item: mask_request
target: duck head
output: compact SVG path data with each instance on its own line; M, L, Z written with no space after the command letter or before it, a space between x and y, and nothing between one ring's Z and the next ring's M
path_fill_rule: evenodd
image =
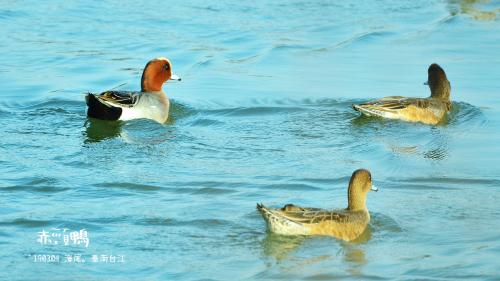
M431 91L431 97L445 100L449 100L450 98L451 86L449 82L443 69L439 65L434 63L429 66L428 71L428 80L426 83L429 87Z
M159 57L152 60L148 62L144 68L141 80L141 91L146 92L154 92L162 90L162 85L168 80L174 80L181 81L180 77L172 73L171 64L169 60L163 57Z
M368 170L364 169L361 169L354 171L351 177L348 188L348 210L354 211L357 210L366 210L366 198L367 194L370 190L377 191L379 190L372 184L372 179L371 174Z

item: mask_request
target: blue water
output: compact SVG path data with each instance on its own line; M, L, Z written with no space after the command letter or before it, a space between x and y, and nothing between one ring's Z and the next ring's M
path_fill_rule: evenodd
M500 278L500 167L500 104L499 100L500 46L500 2L492 1L215 1L182 1L8 1L0 3L0 236L0 280L272 280L395 279L452 280L463 279L492 280ZM369 231L352 244L327 237L282 237L266 233L265 223L255 209L257 201L274 207L289 203L328 208L343 207L346 203L346 186L353 169L369 168L381 192L369 194L368 207L372 215ZM172 100L172 116L166 125L140 119L124 123L87 120L84 94L113 88L137 90L144 63L157 56L167 56L183 82L166 84L164 89ZM349 107L353 103L390 95L428 96L427 67L434 62L444 67L452 86L453 109L444 123L436 127L360 117ZM61 233L63 229L88 231L88 245L49 245L37 241L41 232ZM121 262L90 261L92 255L121 256ZM59 256L60 262L36 261L39 255ZM82 255L86 262L67 262L66 256Z

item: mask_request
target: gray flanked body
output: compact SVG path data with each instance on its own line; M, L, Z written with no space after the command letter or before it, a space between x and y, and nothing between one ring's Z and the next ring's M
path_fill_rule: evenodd
M122 114L118 120L128 120L140 118L152 119L160 123L163 123L167 121L169 113L169 100L163 92L146 92L144 93L136 93L138 96L137 100L133 106L121 106L122 110ZM116 105L116 103L111 105Z
M164 92L136 92L114 91L108 91L97 95L89 94L87 97L87 103L92 105L92 99L98 102L88 108L93 110L89 112L89 116L94 117L111 120L123 120L123 121L141 118L150 119L163 123L167 121L169 113L169 101ZM116 112L116 114L108 115L107 112Z

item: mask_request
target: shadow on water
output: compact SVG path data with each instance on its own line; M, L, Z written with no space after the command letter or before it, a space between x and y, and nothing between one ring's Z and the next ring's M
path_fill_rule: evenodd
M84 143L90 143L99 142L103 140L116 138L120 136L122 132L122 128L124 123L120 121L113 121L101 120L89 118L85 122L84 126L86 128L84 133L86 138Z

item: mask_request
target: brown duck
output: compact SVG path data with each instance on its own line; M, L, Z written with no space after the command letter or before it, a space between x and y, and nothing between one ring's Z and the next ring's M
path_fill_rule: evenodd
M425 83L430 87L431 95L427 98L416 98L396 96L385 97L379 100L362 104L353 104L353 108L365 115L370 116L376 116L391 119L398 119L410 122L420 122L425 124L436 125L444 118L446 114L451 108L450 94L451 90L450 84L443 69L437 64L431 64L428 69L428 81Z
M360 169L353 172L348 187L348 205L346 209L327 210L316 208L309 208L296 206L292 204L288 204L281 208L276 209L268 208L261 204L257 204L257 208L260 212L267 223L268 229L272 232L284 235L323 235L330 236L349 241L355 239L364 232L370 220L370 215L366 206L366 199L367 193L371 190L377 191L378 189L373 186L370 172L364 169Z

